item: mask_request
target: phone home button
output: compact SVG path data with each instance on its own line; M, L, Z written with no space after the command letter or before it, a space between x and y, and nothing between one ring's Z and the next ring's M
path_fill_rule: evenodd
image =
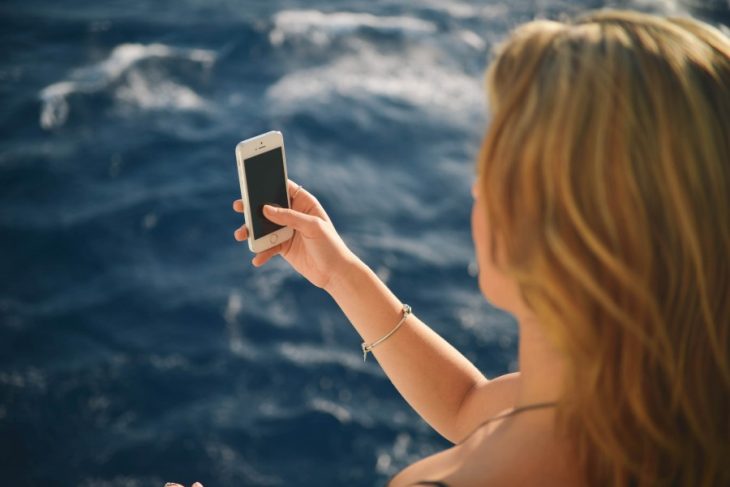
M278 235L275 234L271 236L270 235L269 242L273 244L277 242L278 240Z

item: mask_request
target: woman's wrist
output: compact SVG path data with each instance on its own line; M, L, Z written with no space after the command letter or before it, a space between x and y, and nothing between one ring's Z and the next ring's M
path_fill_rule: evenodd
M352 252L348 252L348 254L341 262L331 276L324 289L327 292L335 299L343 293L352 292L352 290L357 288L357 282L361 276L366 275L369 268Z
M403 318L404 306L375 273L353 253L351 258L346 265L341 267L339 272L335 273L324 288L340 307L367 345L376 341L386 335Z

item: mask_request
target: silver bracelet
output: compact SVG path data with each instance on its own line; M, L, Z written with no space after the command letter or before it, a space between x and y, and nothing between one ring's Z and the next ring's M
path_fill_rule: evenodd
M367 355L370 352L378 345L386 340L396 332L403 324L406 320L408 316L412 314L412 308L407 304L403 304L402 315L401 319L393 329L388 333L384 336L368 345L364 342L362 342L361 346L363 353L363 360L366 361Z

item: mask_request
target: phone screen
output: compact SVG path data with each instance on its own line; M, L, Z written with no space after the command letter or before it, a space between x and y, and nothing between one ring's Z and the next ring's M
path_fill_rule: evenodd
M249 201L251 207L252 227L254 239L260 238L284 227L282 227L266 219L263 214L263 205L268 204L288 208L289 206L287 198L286 185L282 149L279 147L244 160L244 165Z

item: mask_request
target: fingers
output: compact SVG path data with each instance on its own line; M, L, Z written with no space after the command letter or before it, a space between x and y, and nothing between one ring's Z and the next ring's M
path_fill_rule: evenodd
M196 482L191 486L194 487L203 487L202 483Z
M234 238L238 241L245 241L248 237L248 231L245 224L234 231ZM238 199L233 202L232 206L234 211L240 213L244 213L244 208L242 200Z
M164 487L183 487L182 485L175 483L170 482L166 483Z
M247 227L244 225L234 231L234 237L238 242L243 241L247 239L248 237L248 231Z
M300 185L289 179L287 180L288 190L290 195L294 194L299 188L304 189ZM234 200L232 206L233 210L239 213L244 213L244 207L242 199Z
M283 244L279 244L264 251L256 255L252 260L252 264L256 267L261 267L273 257L279 253L282 249Z
M296 211L291 209L275 207L268 205L263 205L264 216L272 222L284 226L288 226L300 232L305 236L313 236L313 233L319 220L317 217Z
M289 195L293 204L295 199L300 200L303 199L298 197L301 195L306 195L304 199L305 202L299 201L300 205L302 204L306 205L310 200L316 204L316 199L303 188L302 186L291 180L287 181ZM238 213L244 213L245 209L242 199L233 200L232 206L234 211Z
M287 182L288 190L290 197L293 200L297 195L298 197L299 192L303 190L302 186L290 179Z

